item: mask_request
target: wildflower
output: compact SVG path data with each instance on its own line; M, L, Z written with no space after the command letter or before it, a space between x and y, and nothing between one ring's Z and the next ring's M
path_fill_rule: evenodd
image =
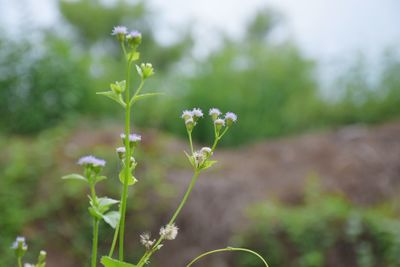
M212 108L209 110L209 114L212 118L214 122L218 117L219 116L222 114L221 111L217 108Z
M208 147L204 147L202 148L201 148L200 152L206 156L207 157L211 156L212 154L212 149Z
M186 121L190 118L194 117L193 116L193 112L188 110L184 110L181 117L182 118Z
M192 111L193 116L194 118L198 118L203 117L203 113L201 109L197 108L194 108Z
M80 158L78 162L79 165L89 166L96 167L104 167L106 163L106 161L101 159L99 159L93 156L89 155L90 156L85 156Z
M129 137L129 141L130 147L133 147L137 145L141 140L141 136L136 134L130 134ZM124 133L123 133L121 133L120 136L124 144L126 136Z
M143 246L145 246L146 249L150 249L152 247L156 240L155 239L151 240L150 239L150 234L148 233L144 233L140 235L140 241Z
M120 159L124 158L126 151L125 147L119 147L115 149L117 150L116 151Z
M169 224L164 227L161 227L160 232L161 233L159 233L162 238L168 240L174 240L176 237L178 233L178 227L175 226L175 224Z
M215 126L218 132L219 131L220 131L223 126L225 126L225 120L223 119L217 118L214 122Z
M113 35L117 36L117 39L122 42L123 40L124 42L125 36L127 33L127 28L124 26L115 26L112 31L112 35Z
M192 131L195 125L195 123L193 119L194 118L188 118L185 122L186 127L188 131Z
M46 263L45 262L47 254L47 252L43 250L41 250L39 254L38 261L39 265L40 264Z
M142 63L140 66L140 73L142 78L145 79L153 75L154 74L154 70L152 64L150 63Z
M15 250L15 253L17 257L22 257L26 252L28 248L26 241L24 237L17 237L13 244L12 244L11 248Z
M128 34L126 36L127 41L130 46L135 47L139 45L141 43L142 37L141 33L139 31L133 30L135 31L132 31Z
M225 119L227 123L228 126L230 126L235 122L237 121L237 116L236 114L231 112L227 112L225 115Z

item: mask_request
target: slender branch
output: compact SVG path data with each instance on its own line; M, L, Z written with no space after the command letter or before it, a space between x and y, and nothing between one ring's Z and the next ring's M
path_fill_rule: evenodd
M188 133L189 140L192 156L194 152L193 146L192 135L192 131L187 131Z
M108 256L111 257L112 257L113 254L115 249L116 243L118 237L119 231L119 221L116 226L113 239L112 243Z
M22 257L18 257L17 261L18 259L18 267L22 267L23 266L22 263Z
M170 225L174 223L176 219L186 202L195 185L198 178L200 172L199 170L195 170L189 186L177 209L176 210L168 223L168 225ZM136 266L141 267L152 255L152 254L158 250L158 245L163 241L163 237L161 235L160 237L155 244L151 250L146 252L142 257Z
M240 248L228 247L227 248L219 249L210 251L202 254L197 257L190 262L186 267L190 267L191 266L197 261L202 258L211 254L228 251L241 251L249 253L254 255L260 259L266 267L269 267L267 263L262 256L255 252L249 249L244 248Z

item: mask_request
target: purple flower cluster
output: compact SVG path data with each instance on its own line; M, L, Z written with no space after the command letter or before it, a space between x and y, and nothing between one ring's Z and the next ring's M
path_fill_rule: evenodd
M101 159L99 159L93 156L89 155L90 156L85 156L80 158L78 162L79 165L89 166L88 165L96 167L104 167L106 163L106 161Z

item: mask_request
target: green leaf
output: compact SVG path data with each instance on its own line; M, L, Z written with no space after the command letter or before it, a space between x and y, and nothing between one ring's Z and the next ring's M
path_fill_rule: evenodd
M138 73L140 77L143 77L143 73L140 67L141 66L136 65L136 68Z
M98 198L97 200L99 207L108 207L117 203L119 203L119 201L111 198L105 197L100 197L102 198Z
M108 224L113 228L115 229L120 219L120 213L116 211L111 211L104 215L103 216L104 221Z
M88 182L87 178L79 174L73 174L75 173L67 175L66 175L61 178L64 179L72 179L79 180L83 181Z
M185 150L184 152L188 159L190 163L193 167L196 167L195 164L193 157L189 155Z
M101 219L103 216L103 215L96 207L92 206L88 208L89 212L91 216L97 219Z
M140 53L135 51L134 51L127 53L127 57L128 61L129 59L133 61L138 60L140 56Z
M114 93L116 92L111 91L108 91L104 92L98 92L95 94L102 95L103 95L115 101L121 105L125 108L126 105L123 100L121 95Z
M124 170L123 168L119 174L119 178L122 184L124 184L125 180L125 168ZM137 181L137 179L132 175L131 174L128 180L128 185L132 185L136 183Z
M135 267L137 266L129 263L128 263L116 260L117 259L113 259L107 256L103 256L101 259L101 263L106 267Z
M218 162L216 161L207 160L203 165L201 168L203 170L207 169L214 165L214 164Z
M156 92L154 93L149 93L137 95L133 97L132 98L130 101L131 106L133 104L139 100L140 100L144 98L150 97L153 96L162 95L165 93Z
M95 183L99 182L106 179L108 178L105 176L96 176L96 180Z

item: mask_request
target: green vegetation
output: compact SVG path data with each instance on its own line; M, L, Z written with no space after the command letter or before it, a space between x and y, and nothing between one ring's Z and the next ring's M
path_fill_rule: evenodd
M399 215L389 206L368 209L355 206L342 197L333 195L323 195L319 191L309 190L305 198L305 202L293 206L269 202L259 204L251 210L250 215L253 222L244 233L240 234L238 238L240 245L246 245L258 251L263 255L268 255L267 260L271 266L304 267L350 266L359 267L394 267L400 265L400 226ZM239 259L243 267L260 266L254 258L244 255Z

